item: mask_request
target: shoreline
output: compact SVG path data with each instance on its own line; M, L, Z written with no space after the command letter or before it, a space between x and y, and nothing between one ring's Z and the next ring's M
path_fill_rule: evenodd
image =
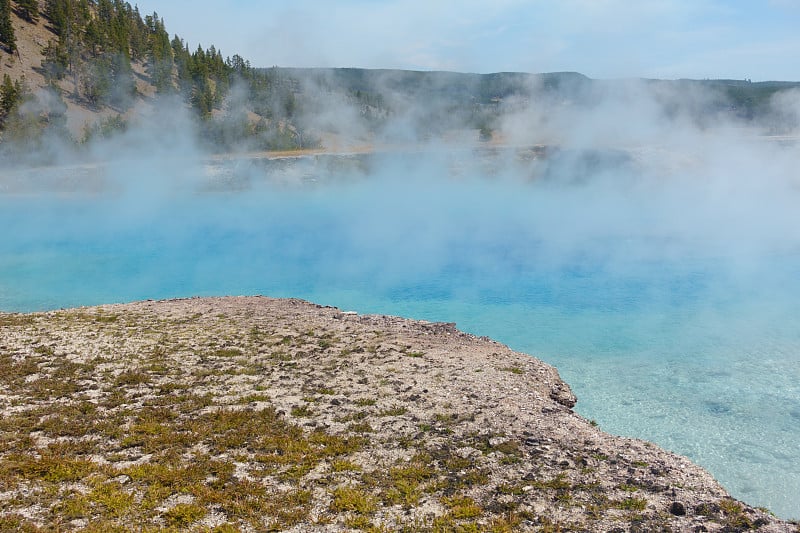
M240 160L263 159L271 160L290 159L319 156L343 157L361 155L401 153L416 153L428 151L438 151L449 148L456 150L514 150L542 152L553 148L557 149L563 144L559 141L514 143L504 139L497 139L490 141L472 141L466 142L443 139L438 141L407 143L364 143L283 150L262 150L238 152L209 153L200 151L190 156L179 157L159 156L165 161L185 160L212 163ZM77 157L66 163L31 165L25 162L12 163L9 169L13 172L54 171L61 169L73 169L86 171L95 170L120 159L86 159ZM793 145L800 143L800 135L765 135L746 135L745 140L774 144ZM638 145L605 146L608 150L637 150L643 147Z
M505 139L497 139L489 141L472 141L466 142L443 139L435 142L395 143L366 143L283 150L262 150L239 152L209 153L199 152L189 156L179 157L159 156L164 161L189 160L209 164L241 160L251 160L264 159L269 160L292 159L320 156L342 157L362 155L409 153L418 153L428 151L438 151L449 148L456 150L509 150L532 151L539 153L562 146L559 141L527 143L512 143ZM12 172L50 172L62 169L71 169L84 172L95 171L120 159L88 159L76 157L67 163L44 164L32 165L26 162L13 163L7 168ZM800 142L800 135L765 135L746 135L745 140L774 144L795 145ZM610 145L604 148L612 150L637 150L643 147L638 145L632 146L626 145L614 146Z
M636 531L657 529L721 531L745 526L764 531L799 531L798 527L732 499L707 471L648 442L608 435L573 411L575 397L553 367L492 340L460 332L454 325L354 313L297 300L259 297L222 297L150 301L24 314L0 314L5 394L0 395L5 435L0 448L0 499L4 504L0 524L15 517L42 526L58 518L69 532L99 520L108 524L175 525L180 510L195 517L183 526L219 527L228 524L241 532L279 525L293 531L337 531L355 527L427 524L424 528L477 526L481 530L541 531L547 528ZM284 501L282 509L231 511L230 498L255 481L258 502ZM302 454L261 427L250 427L249 419L262 419L292 435ZM116 517L100 495L103 490L130 504ZM180 471L195 481L184 486L176 479L164 485L164 475ZM75 469L65 472L44 459L65 461ZM42 504L43 494L57 494L57 500ZM40 494L37 505L22 494ZM63 509L71 501L72 516Z

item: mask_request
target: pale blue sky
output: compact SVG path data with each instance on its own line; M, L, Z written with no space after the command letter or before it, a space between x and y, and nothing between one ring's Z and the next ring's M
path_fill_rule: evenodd
M226 55L241 54L255 66L326 66L468 71L473 72L522 71L533 72L578 71L596 79L617 77L773 79L800 81L800 0L413 0L197 0L190 2L171 0L141 0L137 2L143 15L157 11L166 21L168 31L186 39L191 47L215 45Z

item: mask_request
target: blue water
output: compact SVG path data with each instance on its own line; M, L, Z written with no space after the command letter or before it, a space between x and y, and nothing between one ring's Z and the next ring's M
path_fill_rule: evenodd
M702 167L712 177L698 185L698 174L649 175L647 165L621 165L573 174L536 162L494 160L460 153L375 156L333 165L323 158L296 159L279 165L256 162L210 169L203 165L123 162L96 169L102 188L20 187L18 182L0 197L0 310L25 311L191 295L258 294L298 297L365 313L387 313L431 320L456 321L460 329L494 338L557 366L580 399L576 410L609 432L650 439L705 466L737 497L786 517L800 517L800 240L795 209L800 193L777 177L772 185L725 179Z

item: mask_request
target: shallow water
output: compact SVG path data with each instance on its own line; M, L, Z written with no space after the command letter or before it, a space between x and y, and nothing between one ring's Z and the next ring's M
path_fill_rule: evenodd
M492 337L555 365L580 398L576 409L609 432L646 438L687 456L709 469L735 496L785 517L800 517L800 239L795 208L800 192L777 177L772 184L722 180L712 173L701 183L693 173L649 176L648 167L615 158L612 167L553 164L452 153L446 156L423 154L334 159L311 158L280 162L246 161L225 166L120 164L102 169L102 189L50 191L45 185L0 196L0 310L23 311L190 295L255 294L299 297L347 309L457 322L460 329Z

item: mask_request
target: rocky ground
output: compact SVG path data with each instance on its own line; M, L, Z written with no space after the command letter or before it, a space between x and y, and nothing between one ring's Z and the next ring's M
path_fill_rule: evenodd
M798 527L735 500L703 469L650 443L607 435L571 410L576 399L553 367L487 339L461 333L454 326L382 316L363 316L299 301L252 297L145 302L22 315L0 315L0 531L344 531L747 531L800 531Z

